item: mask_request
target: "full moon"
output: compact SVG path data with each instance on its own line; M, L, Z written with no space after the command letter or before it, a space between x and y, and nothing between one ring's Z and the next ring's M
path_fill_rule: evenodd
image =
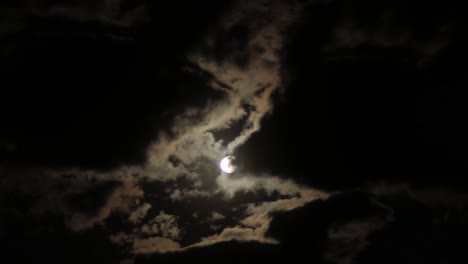
M225 157L220 161L219 166L222 171L229 174L235 172L237 167L231 163L233 162L231 161L235 160L235 157L233 156L229 156Z

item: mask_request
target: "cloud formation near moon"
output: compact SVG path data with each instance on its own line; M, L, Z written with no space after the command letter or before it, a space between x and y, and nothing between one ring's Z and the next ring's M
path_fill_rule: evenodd
M162 253L206 246L225 241L256 241L266 243L279 243L266 235L271 220L276 212L292 210L316 199L327 199L327 194L272 175L255 175L244 173L231 178L219 174L216 165L220 158L235 151L250 138L252 134L260 130L262 119L273 110L271 95L282 92L281 53L283 42L282 32L294 21L299 5L285 6L267 1L239 1L232 11L220 20L220 24L213 27L189 53L183 73L200 79L211 91L211 95L201 104L185 107L174 115L167 130L160 130L154 137L153 143L148 146L145 164L120 166L108 171L99 171L81 168L65 169L49 169L43 172L52 184L60 184L71 181L76 188L42 194L43 201L71 201L67 203L54 204L54 209L65 212L67 226L74 231L84 231L99 225L105 225L105 220L115 214L123 215L125 220L133 228L125 230L117 230L110 235L110 239L115 245L130 247L133 254ZM73 204L83 203L89 195L101 192L93 188L101 183L108 194L100 204L85 214L74 211ZM242 130L230 141L214 136L218 131L230 129L241 121ZM204 230L196 238L190 233L188 223ZM45 207L38 206L41 212L53 209L49 206ZM212 209L197 204L214 204Z

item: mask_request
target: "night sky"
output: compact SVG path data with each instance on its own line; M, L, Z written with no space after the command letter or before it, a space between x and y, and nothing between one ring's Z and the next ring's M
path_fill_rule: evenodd
M9 0L0 2L0 263L110 263L127 264L160 263L294 263L339 264L364 263L466 263L466 238L468 234L468 160L467 91L468 32L465 9L460 1L319 0L301 1L246 0L160 1L137 0ZM233 155L237 171L229 175L219 168L221 158Z

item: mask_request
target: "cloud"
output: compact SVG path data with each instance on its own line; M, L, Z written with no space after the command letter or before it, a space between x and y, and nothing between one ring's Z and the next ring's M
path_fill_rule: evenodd
M123 26L132 26L136 24L146 23L149 19L146 5L143 1L135 1L130 5L127 4L131 1L123 0L109 0L87 1L75 2L71 3L44 1L46 0L31 2L33 1L19 0L17 4L6 9L14 13L16 19L30 16L49 17L60 17L68 20L81 21L100 21L107 24L113 24ZM128 5L125 9L123 5Z
M198 197L209 196L213 194L207 191L200 190L195 188L191 189L185 189L179 190L181 189L176 189L171 192L169 197L173 200L175 201L189 199L194 197Z
M368 184L369 191L379 196L385 197L390 196L407 196L423 203L428 206L436 208L447 208L462 209L468 207L468 194L456 189L441 186L439 187L416 187L406 183L391 183L382 181Z
M40 216L51 212L56 213L60 213L64 215L65 223L72 231L81 231L93 227L95 224L102 223L114 212L129 213L140 198L144 196L143 190L135 182L122 179L118 180L110 180L94 181L82 176L81 174L73 174L71 170L67 173L50 173L46 170L39 168L31 168L25 169L12 166L5 166L0 168L6 173L2 173L2 194L10 193L15 196L20 197L34 197L28 210L34 215Z
M212 36L208 36L199 49L200 51L192 54L190 59L196 63L203 69L213 74L217 81L230 88L228 92L232 95L230 104L234 107L240 108L240 104L248 104L251 110L230 120L237 120L247 114L246 124L250 124L236 138L227 145L227 152L232 154L239 145L243 143L254 133L260 129L260 120L272 110L273 106L270 100L272 93L280 89L282 85L281 76L280 55L283 42L283 32L294 20L298 6L285 6L279 3L269 3L265 1L239 1L237 9L225 18L217 33ZM224 44L219 36L224 34L236 36L239 28L245 30L242 48L234 49L228 49L223 56L216 57L212 55L219 46ZM248 57L246 64L240 65L232 58L240 55Z
M212 215L211 220L214 221L222 220L226 218L225 216L217 212L213 212Z
M360 253L366 250L371 243L371 236L385 228L396 219L394 209L384 204L368 193L360 192L342 192L333 194L327 199L316 200L291 210L277 213L270 223L267 234L274 239L282 242L288 253L306 257L316 257L328 263L352 263Z
M98 223L102 223L106 219L109 217L112 212L119 212L128 213L131 205L135 204L137 200L143 196L143 192L140 187L131 182L122 182L107 198L105 203L103 207L99 208L97 213L91 215L77 211L70 211L66 212L67 218L66 223L72 230L77 231L81 231L91 227Z
M272 244L276 244L279 242L271 238L265 236L268 229L271 218L270 216L262 215L253 215L248 217L241 221L241 225L236 226L232 227L227 227L223 229L220 233L206 237L201 238L199 242L195 243L184 248L184 250L196 247L202 247L212 245L218 243L229 241L238 241L243 242L254 241L264 243Z
M348 51L365 47L388 49L406 49L411 51L416 58L419 64L423 65L431 61L435 55L449 44L453 36L454 30L454 17L444 17L445 7L440 6L442 12L431 12L431 7L424 11L415 6L408 6L402 2L395 2L383 1L381 6L371 10L365 5L347 5L345 1L343 5L337 5L333 7L343 11L339 20L335 21L331 31L330 40L324 44L323 48L325 52L329 53L331 59L341 56L353 56L352 53L343 53L343 51ZM406 16L414 12L420 14L418 19Z
M232 203L241 205L237 213L225 215L212 210L207 216L200 217L195 207L190 215L198 215L189 219L180 219L175 215L168 214L162 211L150 220L136 223L136 227L129 233L120 233L111 237L111 241L116 244L131 244L134 252L144 252L137 248L142 245L134 243L149 237L166 238L172 241L184 241L184 234L192 232L189 227L178 224L190 222L190 226L201 228L205 223L209 225L209 232L217 231L216 233L206 236L199 234L199 238L193 242L184 242L176 248L172 248L171 251L184 251L192 248L203 247L227 241L238 241L242 242L253 241L271 244L276 244L281 242L267 235L270 224L276 213L290 211L316 200L323 200L328 198L330 194L307 187L298 185L289 180L283 180L277 177L269 176L256 177L252 175L246 176L239 176L230 178L223 174L218 176L219 189L213 194L201 197L209 201L218 199L216 193L228 204ZM264 197L260 196L246 204L236 200L240 193L250 193L255 194L264 192ZM144 254L155 253L162 253L160 247L150 248L151 243L147 242L145 247ZM174 201L191 204L190 198L185 195L184 199ZM180 212L184 215L188 213L186 208L184 212ZM214 221L217 225L213 226ZM238 216L242 217L237 220ZM269 199L269 201L262 200Z
M54 210L63 214L66 226L75 232L85 231L98 225L105 227L109 218L114 214L122 215L122 230L111 230L110 241L119 246L128 246L134 254L162 253L206 246L225 241L256 241L264 243L279 243L265 234L275 213L292 210L317 199L328 199L328 194L277 176L263 175L253 175L241 172L234 177L219 173L217 166L219 159L234 152L261 128L261 120L273 110L272 95L282 92L281 56L285 30L294 20L300 6L262 1L240 1L230 14L222 19L220 25L213 27L190 52L185 65L179 70L199 78L200 85L209 88L209 96L202 96L203 102L169 110L161 114L170 116L169 128L159 130L153 137L153 142L147 147L145 163L137 165L121 165L109 170L86 169L81 167L58 169L38 169L50 183L63 181L70 185L60 191L45 193L36 208L38 214ZM109 1L81 17L81 6L66 8L51 6L35 10L45 16L62 16L71 19L75 16L85 20L101 19L111 23L126 25L133 24L126 18L133 13L118 15L121 2ZM215 137L216 131L231 129L238 122L243 122L241 131L230 141ZM205 209L191 201L209 201L213 208L205 206L206 212L194 222L193 214ZM188 225L200 228L195 238L186 239ZM209 227L213 221L222 223L221 227L214 230ZM233 208L231 212L225 210L218 204L224 204ZM89 210L82 210L83 205L92 204ZM148 186L161 186L154 192ZM256 200L247 199L250 197L261 197ZM51 189L47 185L44 190Z
M273 243L278 242L265 236L274 212L292 210L316 199L326 199L328 194L272 176L258 176L239 173L236 177L229 177L224 174L219 175L217 166L205 168L200 164L211 164L216 165L223 156L235 152L236 148L246 142L252 134L259 130L262 118L273 110L271 96L282 89L281 70L281 50L283 42L283 32L294 20L298 6L286 7L279 3L240 1L230 14L223 18L220 25L203 38L202 42L189 54L189 60L197 67L188 65L185 70L195 73L209 76L208 83L213 89L223 95L219 98L207 100L204 105L188 107L175 115L168 131L161 131L153 144L147 148L147 163L142 168L131 168L138 170L138 179L161 182L167 185L165 189L172 202L186 203L193 199L210 198L222 193L226 202L235 198L237 193L266 192L267 197L282 196L278 200L240 206L240 212L247 215L239 220L227 215L223 217L209 215L213 219L227 221L233 224L223 227L219 233L202 237L196 242L176 246L171 244L173 250L183 250L231 240ZM126 236L128 242L133 240L133 252L162 252L156 244L168 242L161 237L174 241L180 239L180 230L175 223L177 219L162 212L158 216L144 223ZM227 142L214 137L214 132L232 127L234 123L241 121L245 122L242 129L232 141ZM158 235L154 239L140 238L144 235ZM99 178L113 177L116 173L111 172ZM184 184L177 184L183 178ZM202 224L206 219L198 219ZM243 56L243 62L238 61Z
M235 193L241 191L257 191L262 189L271 194L275 191L289 198L279 199L274 201L250 203L245 210L246 217L240 220L238 226L224 228L220 233L210 236L202 238L200 242L191 245L185 248L199 247L232 240L241 241L255 241L265 243L278 243L280 242L266 235L275 212L281 212L293 210L315 200L328 198L330 194L309 188L297 185L291 181L283 180L276 177L255 177L249 176L238 178L230 178L223 174L218 177L218 182L221 188L228 191L228 195L232 198Z
M177 216L168 214L162 211L158 215L151 220L145 223L141 228L141 232L147 234L154 235L156 234L163 237L170 238L176 240L180 238L180 229L177 224Z
M132 211L130 215L129 216L129 221L135 224L140 222L146 215L149 209L151 209L152 206L148 203L144 203L144 204L137 208L136 210Z
M288 196L289 198L293 198L301 203L310 201L315 199L326 198L330 195L325 192L305 186L300 185L291 180L281 179L280 177L267 175L258 176L247 174L241 174L236 177L231 177L225 174L222 174L218 176L216 181L219 189L229 197L233 197L237 192L246 191L252 191L265 190L270 195L276 192L282 195Z
M328 250L324 253L323 258L334 263L347 264L353 263L356 256L366 249L370 245L369 236L373 233L385 227L390 222L394 220L393 210L387 206L380 203L374 200L373 203L384 209L384 213L375 213L370 216L359 219L355 219L344 223L334 223L328 230Z
M263 237L266 231L264 226L255 228L237 226L223 229L221 233L211 236L202 238L201 242L188 246L184 250L196 247L204 247L223 242L230 241L238 241L245 242L254 241L271 244L276 244L278 242L270 238Z
M176 251L180 249L180 245L172 240L167 238L161 237L153 237L145 239L136 239L133 244L133 248L132 252L136 254L164 253L169 252Z
M212 161L216 162L225 155L232 153L254 133L260 129L260 122L264 116L272 111L271 95L281 88L280 56L283 39L282 32L292 21L295 13L280 4L268 4L262 1L255 2L247 1L240 1L231 14L222 19L221 24L194 49L189 56L189 60L198 67L189 70L206 72L212 77L209 83L214 89L223 92L224 98L220 101L210 101L202 108L188 108L174 118L171 128L171 134L176 135L172 138L166 133L161 133L155 143L148 148L148 164L156 169L164 164L169 156L173 155L180 159L184 164L191 164L201 157L205 157ZM212 131L216 131L229 128L237 121L245 119L244 129L231 142L224 142L214 137ZM244 44L226 50L222 56L215 56L219 46L227 45L234 39ZM239 53L243 54L249 58L245 64L241 65L232 60ZM240 27L243 33L238 33ZM228 37L219 37L226 34Z
M248 216L238 222L236 226L226 227L218 234L207 236L194 244L185 246L180 249L235 239L242 241L273 241L264 236L273 212L293 209L315 199L328 197L325 193L298 185L293 182L270 176L262 177L251 175L241 175L235 178L230 178L225 175L217 175L217 167L210 167L204 172L200 164L209 163L216 164L225 155L232 153L254 133L259 130L262 118L273 110L271 96L282 89L280 58L284 31L294 20L300 6L285 6L279 3L240 1L230 14L221 20L221 24L203 38L202 42L189 54L189 59L194 66L187 65L185 70L196 74L208 76L207 80L212 89L223 95L219 98L207 100L203 106L190 106L175 115L168 131L160 131L155 140L147 149L147 163L141 167L123 167L106 173L92 172L100 179L116 179L127 178L131 174L145 181L157 181L173 187L165 187L166 192L173 202L185 202L191 199L214 196L222 192L226 199L232 199L238 192L250 192L265 191L268 196L280 195L284 198L274 202L265 202L255 206L249 205L246 212ZM142 223L135 234L127 234L127 239L138 239L143 233L174 239L178 238L179 230L170 224L174 222L174 218L162 220L167 214L163 213L152 220ZM241 131L232 141L226 142L215 137L213 132L231 128L234 123L241 120L245 123ZM142 208L138 208L130 216L131 221L137 225ZM184 185L176 184L179 179L184 179ZM212 181L213 186L207 189L207 181ZM238 44L230 46L232 40ZM245 57L242 63L237 59Z
M161 181L171 181L179 177L197 178L200 174L193 169L202 158L215 163L226 154L234 152L237 147L245 142L252 134L260 129L260 122L264 116L271 112L273 107L270 97L282 87L280 59L284 31L294 19L298 6L285 6L279 3L272 4L267 1L240 1L229 15L224 18L211 34L207 34L199 45L193 49L188 58L192 63L184 66L186 72L207 76L208 85L212 87L212 92L222 94L219 98L208 98L203 106L190 106L177 113L172 120L168 131L160 131L154 136L155 140L147 149L147 160L145 166L120 167L108 172L84 171L74 173L81 174L92 174L101 179L119 179L128 175L139 175L138 177ZM215 48L209 45L226 45L232 37L237 39L239 34L232 33L231 28L245 28L248 33L243 40L242 51L247 53L249 57L248 64L240 66L232 62L232 55L215 59ZM233 123L245 118L244 128L234 140L227 142L214 138L213 131L231 128ZM108 14L118 11L119 2L109 1L102 4L102 8L109 9ZM229 40L217 37L220 33L230 35ZM179 162L175 164L167 161L174 156ZM242 52L237 49L231 49L230 53ZM176 199L179 194L173 194Z
M163 253L182 250L180 244L176 241L180 239L180 233L181 231L178 225L178 216L167 214L163 211L160 211L155 217L143 223L138 222L134 223L137 227L130 233L120 232L110 236L110 241L117 245L131 245L132 252L136 254L140 254Z

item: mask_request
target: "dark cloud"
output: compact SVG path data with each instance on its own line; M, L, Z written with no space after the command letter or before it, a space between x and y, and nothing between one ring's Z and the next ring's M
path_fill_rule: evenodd
M3 13L7 14L6 20L10 19L14 21L8 21L10 25L15 25L15 22L20 23L22 19L26 19L33 16L40 17L59 17L71 20L83 22L92 21L100 21L109 24L116 24L128 27L143 23L148 22L147 7L145 2L140 0L135 1L117 0L83 1L72 1L64 2L44 0L38 1L20 0L13 3L9 1L2 3Z
M103 206L107 200L109 195L115 190L119 183L117 182L105 182L103 183L97 183L93 186L86 190L78 193L72 193L67 197L65 202L67 206L73 210L77 210L82 212L85 214L96 214L99 209Z
M117 248L112 245L108 239L105 231L97 229L90 230L79 233L71 232L64 224L63 218L60 214L50 213L46 215L39 216L25 212L20 207L14 209L4 208L0 209L0 231L1 229L0 245L2 248L2 261L18 263L28 263L35 262L39 260L46 260L50 263L64 263L62 262L74 263L91 262L114 263L118 262L121 256Z
M243 162L248 169L261 171L266 168L279 175L294 175L298 180L317 186L340 189L360 186L368 180L383 179L391 181L405 180L417 184L434 186L440 184L462 189L466 188L466 182L461 175L466 171L465 157L466 139L463 134L466 129L460 124L467 110L460 100L467 96L460 87L467 83L458 63L466 59L465 42L465 30L459 22L464 19L456 3L433 6L399 1L372 3L368 1L334 1L325 3L312 4L305 9L297 23L290 28L290 37L287 41L287 53L283 55L284 79L287 84L287 93L284 98L278 98L274 117L265 120L261 126L265 128L239 149L239 162ZM295 158L287 158L290 153L296 153ZM263 131L276 131L271 134Z
M380 49L406 50L422 64L427 63L442 49L448 44L458 29L456 25L461 18L460 14L457 10L456 5L424 5L423 9L418 1L410 3L402 1L387 1L381 2L377 5L369 1L360 1L356 4L351 4L346 1L337 1L334 5L334 11L343 10L343 15L335 21L330 36L330 41L324 46L324 50L330 52L333 60L340 56L354 58L361 56L375 56L375 54L356 53L352 51Z
M265 120L262 125L263 129L237 151L241 161L247 169L260 171L266 168L279 175L288 175L298 181L330 190L366 189L374 194L358 201L355 193L340 201L339 196L334 196L323 202L313 202L306 206L273 218L269 233L280 240L289 253L294 252L309 259L337 263L392 263L404 261L418 263L456 263L458 259L465 259L457 241L466 234L466 227L462 223L466 217L465 200L467 182L463 177L466 171L464 126L459 125L467 110L459 100L467 95L458 88L467 82L456 61L466 59L466 52L462 47L466 42L465 31L458 22L464 19L457 10L457 5L432 6L398 2L380 2L376 4L365 2L334 1L310 6L292 30L292 36L288 41L288 53L283 56L288 87L285 99L280 97L273 117Z
M461 245L458 241L467 235L467 229L465 223L467 218L466 209L454 209L450 207L442 207L435 208L412 198L409 196L396 195L392 196L386 196L383 201L394 209L396 219L377 232L371 237L368 249L361 254L356 260L361 263L372 263L378 259L383 263L390 263L403 258L415 263L455 263L465 258ZM381 257L384 250L387 252L391 248L393 253L384 258Z
M164 5L147 8L157 13L153 26L141 25L128 26L117 23L110 23L106 20L105 9L114 9L112 5L123 7L128 4L115 1L71 4L62 7L56 2L31 7L34 12L23 6L24 17L13 16L21 20L22 26L14 34L2 35L2 49L4 57L1 74L6 88L3 98L9 98L2 103L2 129L0 140L8 146L15 146L14 150L4 149L9 152L8 160L21 161L50 166L77 166L104 169L127 163L142 163L145 159L145 148L156 137L159 130L167 128L175 113L190 105L204 105L209 97L219 98L223 96L205 84L207 78L198 78L198 72L191 73L181 68L188 64L184 56L188 47L177 47L170 43L190 43L200 36L183 34L173 35L157 29L164 26L156 22L158 19L179 18L179 22L190 21L199 15L196 9L190 9L184 14L179 14L173 5ZM205 10L205 20L215 19L220 13L214 6ZM202 31L207 22L202 18L187 24L193 28ZM79 12L94 16L85 22ZM77 13L77 19L61 12ZM88 10L88 5L96 5L96 11ZM6 17L7 24L14 25ZM56 14L50 10L58 10ZM134 10L126 7L127 11Z
M325 201L316 201L290 212L282 213L276 216L271 224L269 233L283 242L281 247L286 247L289 254L319 259L317 263L375 263L376 261L384 263L393 263L402 259L408 259L416 263L456 263L457 259L464 259L463 251L459 242L466 234L466 205L463 209L444 206L435 208L421 202L411 197L393 193L385 196L375 196L371 194L359 193L347 193L333 196Z
M347 192L349 193L337 194L324 201L316 201L290 212L280 213L276 215L270 226L269 234L274 237L284 242L285 245L312 245L318 241L327 240L330 229L334 234L333 229L338 229L343 225L355 221L363 220L378 216L390 216L392 213L389 208L378 203L371 194L362 192ZM287 225L289 229L282 228ZM360 229L364 232L366 230Z

